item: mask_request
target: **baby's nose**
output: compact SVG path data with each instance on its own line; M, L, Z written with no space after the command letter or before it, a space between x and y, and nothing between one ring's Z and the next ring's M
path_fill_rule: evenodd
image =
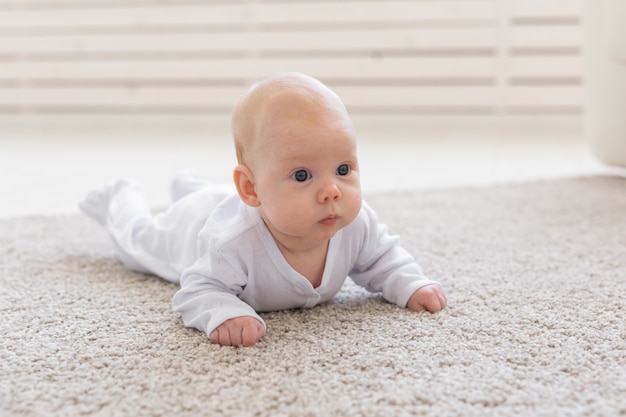
M341 191L338 186L334 181L329 181L323 186L319 193L318 200L323 203L324 202L335 200L335 201L340 199L342 195Z

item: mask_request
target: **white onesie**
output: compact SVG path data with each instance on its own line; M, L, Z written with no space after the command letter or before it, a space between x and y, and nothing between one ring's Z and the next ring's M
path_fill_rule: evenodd
M372 292L381 292L385 299L405 308L410 297L417 289L436 282L426 278L412 256L399 245L399 238L389 236L386 226L379 223L376 215L365 202L358 215L352 223L335 234L330 242L321 285L317 288L287 263L257 210L244 204L236 194L227 196L223 190L208 187L190 194L173 204L167 212L153 217L145 210L138 210L131 191L128 198L121 195L112 199L106 224L125 264L136 270L153 273L171 282L180 282L181 288L173 297L173 309L182 314L184 325L202 330L208 335L225 320L241 316L252 316L265 323L257 313L296 308L309 308L329 300L339 291L348 276L357 284Z

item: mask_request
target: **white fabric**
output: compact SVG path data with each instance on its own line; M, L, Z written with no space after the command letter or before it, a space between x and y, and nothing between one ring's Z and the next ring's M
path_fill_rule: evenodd
M185 326L197 328L209 334L224 321L238 316L251 316L263 321L257 313L295 308L308 308L329 300L340 290L348 275L358 284L373 292L382 292L384 298L402 307L406 306L409 297L419 288L436 282L426 278L412 256L399 245L399 239L388 235L386 226L379 223L375 214L365 203L356 219L331 239L321 285L314 289L310 282L287 263L256 209L246 206L235 193L223 200L225 193L208 188L191 194L177 202L166 212L151 219L143 215L133 218L127 210L142 213L128 197L114 198L108 227L119 249L125 252L122 258L130 256L140 267L135 269L150 271L170 281L178 282L180 277L181 288L173 298L173 309L181 313ZM117 219L134 219L124 224L114 221ZM124 262L132 268L132 262Z

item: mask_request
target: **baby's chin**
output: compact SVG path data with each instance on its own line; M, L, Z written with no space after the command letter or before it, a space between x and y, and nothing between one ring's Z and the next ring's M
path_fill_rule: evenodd
M327 220L329 219L321 220L318 224L321 229L324 236L323 239L327 240L332 238L338 233L342 230L346 228L353 220L347 221L342 218L338 218L337 220L333 219Z

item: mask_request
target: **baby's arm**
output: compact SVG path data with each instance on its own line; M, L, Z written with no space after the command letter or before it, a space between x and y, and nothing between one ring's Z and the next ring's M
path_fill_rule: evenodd
M203 257L191 268L184 273L181 278L181 287L174 296L172 302L174 311L181 313L184 325L188 327L193 327L206 333L210 340L214 343L227 346L251 346L261 339L265 332L265 325L262 319L249 304L240 299L237 295L241 293L246 282L237 278L239 275L227 270L227 262L211 262L210 257ZM221 280L210 277L214 275L223 276Z
M253 317L243 316L230 319L224 322L211 332L210 337L211 342L224 346L252 346L264 336L265 332L265 328L261 322Z
M416 311L428 311L431 313L436 313L446 307L447 300L442 288L439 284L431 284L420 288L413 293L408 302L406 307L411 310Z
M382 291L384 298L391 302L414 311L427 311L434 313L445 308L447 301L441 285L437 282L427 278L411 254L400 245L398 236L389 236L387 226L379 222L375 213L364 202L361 218L362 222L360 226L364 232L362 239L363 244L359 249L359 256L350 275L354 282L373 292Z

